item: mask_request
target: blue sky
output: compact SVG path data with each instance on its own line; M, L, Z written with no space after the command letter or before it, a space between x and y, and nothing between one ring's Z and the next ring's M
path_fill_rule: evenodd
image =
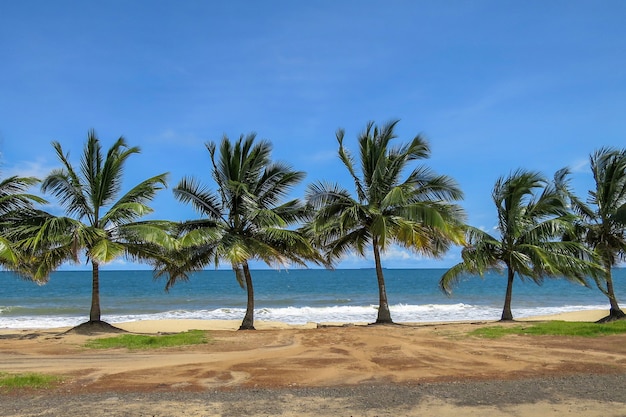
M306 184L319 180L336 181L351 189L352 185L337 157L336 128L346 129L346 145L356 152L356 137L370 119L378 123L400 118L398 144L421 132L431 144L432 156L425 164L456 179L465 193L463 204L470 224L488 229L496 225L491 190L497 178L521 167L540 171L549 176L566 165L574 169L573 181L580 195L585 195L592 182L587 162L590 152L601 146L626 146L626 5L625 1L415 1L231 1L227 2L151 0L117 1L34 1L0 2L0 162L3 176L15 174L43 177L57 164L50 142L56 139L77 161L89 129L94 128L106 149L120 136L143 151L130 159L126 177L129 185L167 171L172 187L185 175L193 175L210 184L209 157L203 143L253 132L274 144L273 157L307 173L307 178L293 196L301 196ZM459 261L458 247L441 260L425 259L394 249L384 261L387 267L447 267ZM153 218L180 220L197 217L191 209L175 201L169 189L155 199ZM340 267L364 267L373 265L372 259L347 258ZM121 261L111 267L129 267Z

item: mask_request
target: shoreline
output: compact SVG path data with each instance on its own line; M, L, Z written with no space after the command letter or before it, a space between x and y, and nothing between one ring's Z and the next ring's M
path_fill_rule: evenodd
M158 319L156 320L140 320L117 322L109 322L114 326L132 333L171 333L192 330L238 330L242 320L166 319ZM514 319L518 322L547 321L557 320L566 321L594 322L609 314L609 310L599 310L581 310L549 315L541 315ZM370 322L310 322L303 324L293 324L277 321L254 320L256 330L299 329L312 329L320 327L335 327L368 326ZM480 322L485 323L497 323L497 320L489 320L479 319L473 320L422 322L396 322L396 324L415 326L439 325ZM13 332L61 332L71 329L71 325L62 327L40 328L0 328L0 334L9 334Z

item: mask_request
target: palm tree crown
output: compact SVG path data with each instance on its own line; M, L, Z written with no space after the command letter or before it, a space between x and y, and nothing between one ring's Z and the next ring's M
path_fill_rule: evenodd
M39 261L35 275L46 276L65 262L71 260L78 261L80 251L84 250L87 259L92 265L93 280L92 303L90 313L90 322L99 322L101 316L99 290L99 266L121 256L126 256L136 260L151 261L158 253L154 247L168 242L164 222L138 221L142 217L152 212L148 204L159 190L165 187L167 174L160 174L139 183L120 197L124 168L129 157L139 152L139 147L128 147L124 138L119 138L104 155L95 132L90 130L80 162L80 169L76 170L58 142L51 143L63 167L53 170L41 184L42 191L50 193L56 197L65 210L67 217L51 216L44 212L33 224L34 236L31 240L31 247L39 250Z
M241 286L247 290L248 298L246 313L240 329L254 329L254 295L249 260L259 260L270 266L306 265L307 261L321 262L321 258L306 237L297 231L288 228L304 218L305 208L298 200L282 201L289 191L303 179L305 173L292 170L287 164L271 161L271 144L266 141L255 141L255 134L250 134L232 143L228 137L224 136L218 150L214 142L206 144L212 163L212 176L218 190L212 191L193 178L185 177L174 190L174 195L179 201L192 205L203 217L197 220L185 222L181 225L180 236L184 251L179 251L179 256L163 266L163 272L169 275L167 287L173 285L178 278L187 279L187 272L200 270L212 263L217 266L222 260L229 262Z
M519 170L506 177L499 178L494 187L492 195L497 211L497 229L500 233L499 237L473 227L467 227L467 244L462 253L462 262L452 267L441 277L440 284L441 288L448 293L461 276L466 273L483 275L486 270L507 270L507 287L501 320L513 320L511 309L512 289L514 277L527 278L539 283L546 277L564 276L585 284L584 275L593 270L594 264L588 260L588 255L583 246L574 242L560 240L572 227L572 218L558 184L561 180L563 173L559 172L554 183L550 183L538 172Z
M379 128L371 121L358 139L360 154L360 174L356 169L354 159L344 145L344 131L339 129L336 136L339 146L339 157L354 181L356 199L350 192L336 184L320 183L312 184L307 191L307 201L317 212L309 227L326 252L328 262L336 260L353 249L363 257L367 246L372 248L376 267L379 291L379 305L377 323L392 323L388 304L380 255L394 243L428 256L440 256L448 249L451 243L460 243L462 236L460 225L464 216L459 206L449 202L462 199L462 192L450 177L434 174L428 167L419 166L412 169L404 179L402 177L411 162L429 157L430 151L428 143L419 135L407 144L391 147L391 141L396 137L395 130L397 119Z

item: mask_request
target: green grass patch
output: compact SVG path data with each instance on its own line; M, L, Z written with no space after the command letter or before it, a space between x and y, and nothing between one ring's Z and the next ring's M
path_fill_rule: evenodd
M132 350L145 349L156 349L160 348L202 344L208 343L209 341L205 331L197 330L193 330L185 332L163 335L146 335L126 334L118 336L93 339L87 342L85 346L89 348L99 349L124 348Z
M0 388L18 389L21 388L33 388L40 389L49 388L55 385L63 379L57 376L34 373L14 374L0 372Z
M600 323L579 322L552 321L548 322L518 325L514 326L490 326L477 329L469 333L470 336L474 336L488 338L497 338L509 335L536 335L569 336L594 337L626 333L626 321L620 320L614 322L599 324Z

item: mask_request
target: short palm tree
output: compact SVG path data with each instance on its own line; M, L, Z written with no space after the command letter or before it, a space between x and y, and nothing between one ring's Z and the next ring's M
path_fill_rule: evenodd
M43 212L32 221L31 231L34 236L29 239L29 246L36 254L36 267L33 271L35 277L41 279L67 261L78 261L82 251L92 266L92 298L88 324L102 325L101 318L99 275L100 266L122 256L135 260L150 261L160 253L156 248L167 243L166 222L138 220L153 211L148 204L159 190L166 186L166 173L142 181L120 197L124 167L129 157L140 151L138 147L128 147L125 139L120 137L104 155L95 131L91 130L88 135L78 170L74 168L58 141L52 144L63 167L53 170L43 181L41 186L42 192L51 192L65 209L68 217L56 217Z
M625 313L620 309L614 289L612 274L612 268L626 259L626 149L618 149L605 147L597 150L590 157L590 164L595 183L595 189L589 191L589 197L587 203L572 195L572 207L581 219L578 230L578 235L581 241L596 252L602 265L602 273L597 283L602 292L608 297L610 305L610 314L600 321L607 321L626 318Z
M247 308L240 330L254 330L254 290L249 261L259 260L273 267L287 266L291 264L305 266L307 261L320 262L321 258L307 238L298 231L288 228L304 218L306 208L297 200L280 203L290 190L303 179L305 173L292 170L288 165L271 161L271 144L266 141L255 141L255 134L250 134L232 143L228 137L224 137L218 149L213 141L206 144L212 163L211 173L218 190L212 191L190 177L184 177L173 191L176 198L183 203L191 204L203 218L182 223L180 233L181 250L175 251L164 266L162 273L169 275L167 289L179 279L188 279L188 272L201 270L212 263L217 267L223 260L230 264L240 285L247 290Z
M443 255L452 243L460 243L463 239L461 226L464 216L460 207L450 202L462 199L462 192L450 177L434 174L428 167L416 166L403 178L411 162L429 157L430 151L428 143L419 135L407 144L396 147L391 147L391 142L395 137L396 119L379 128L371 121L358 139L360 151L360 176L356 169L354 159L344 145L344 130L338 130L336 136L339 146L339 157L354 181L356 198L347 190L338 185L320 182L311 185L307 191L307 201L317 211L309 226L310 230L326 253L327 261L335 261L352 250L364 257L366 247L371 247L374 257L379 293L379 306L376 324L392 323L381 260L381 255L394 243L419 253L435 257Z
M12 269L18 271L22 267L20 259L18 258L19 252L11 232L15 229L17 222L26 217L34 210L34 204L38 203L42 204L46 202L42 197L27 192L29 188L36 184L40 181L33 177L27 177L11 176L0 181L0 265L8 269Z
M467 245L462 251L462 262L449 269L440 280L440 287L448 293L461 276L465 274L478 274L482 276L486 270L506 270L507 286L501 320L513 320L511 308L513 283L516 276L521 279L528 278L539 284L546 277L563 276L585 284L584 276L593 271L594 264L589 258L584 246L572 241L563 241L562 237L573 228L573 218L568 209L565 198L556 183L551 183L537 172L519 170L506 177L499 178L494 186L492 197L497 209L499 236L495 236L479 229L467 226ZM560 172L554 178L560 178Z

